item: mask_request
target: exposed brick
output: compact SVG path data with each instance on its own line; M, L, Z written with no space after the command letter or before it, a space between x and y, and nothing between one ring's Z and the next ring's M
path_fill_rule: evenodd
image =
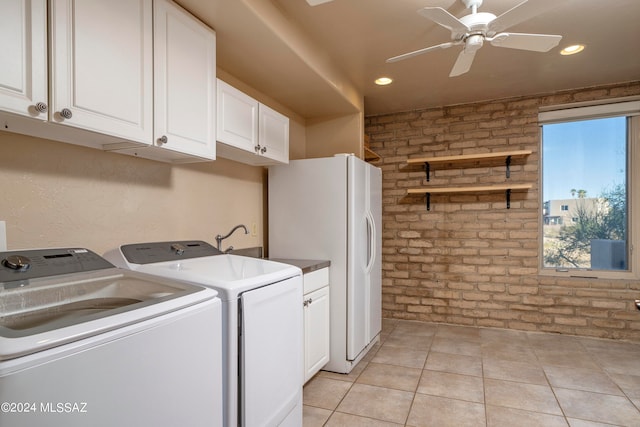
M537 120L539 106L640 95L640 81L563 92L365 117L365 131L382 160L378 165L383 171L383 317L571 334L594 337L640 340L640 317L632 302L640 293L640 280L597 280L586 278L570 278L539 274L540 214L540 131ZM430 182L426 182L422 165L406 165L407 158L422 156L439 156L511 150L528 148L533 154L512 164L509 182L534 184L532 190L513 192L511 209L506 210L504 193L432 194L431 211L426 211L424 195L407 196L407 188L432 186L478 185L505 182L504 165L477 162L461 167L449 165L433 165Z
M567 317L557 316L555 319L555 323L559 324L560 325L583 326L587 326L587 319L578 317Z

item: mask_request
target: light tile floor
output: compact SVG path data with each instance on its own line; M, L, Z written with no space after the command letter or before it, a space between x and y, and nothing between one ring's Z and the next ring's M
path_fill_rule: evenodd
M320 371L304 388L304 427L326 426L371 427L383 426L444 427L484 426L495 427L556 427L640 426L640 344L560 335L457 326L385 319L380 341L348 375Z

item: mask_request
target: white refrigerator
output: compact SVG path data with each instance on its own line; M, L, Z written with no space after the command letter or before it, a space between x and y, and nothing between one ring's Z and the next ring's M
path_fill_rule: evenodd
M269 168L268 184L269 226L269 258L330 260L330 362L322 369L347 374L379 339L381 328L381 170L352 155L336 155L336 157L295 160L286 165L273 166Z

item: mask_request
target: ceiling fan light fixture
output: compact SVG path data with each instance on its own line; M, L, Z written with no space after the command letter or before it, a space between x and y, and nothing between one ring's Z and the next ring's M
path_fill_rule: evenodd
M566 56L576 54L581 52L585 49L585 45L579 44L575 44L577 45L566 46L568 47L563 48L560 52L561 55Z
M394 80L388 77L380 77L375 80L375 84L378 85L383 86L391 84L393 81Z

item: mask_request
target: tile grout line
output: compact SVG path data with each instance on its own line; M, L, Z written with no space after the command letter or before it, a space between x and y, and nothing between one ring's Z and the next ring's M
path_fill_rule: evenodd
M437 333L440 326L436 325L436 329L434 333L431 338L429 345L426 351L425 361L422 366L420 376L416 385L413 395L412 401L409 407L409 409L405 418L404 426L408 426L408 420L410 416L414 406L416 397L418 393L417 391L420 385L423 376L426 369L427 360Z

